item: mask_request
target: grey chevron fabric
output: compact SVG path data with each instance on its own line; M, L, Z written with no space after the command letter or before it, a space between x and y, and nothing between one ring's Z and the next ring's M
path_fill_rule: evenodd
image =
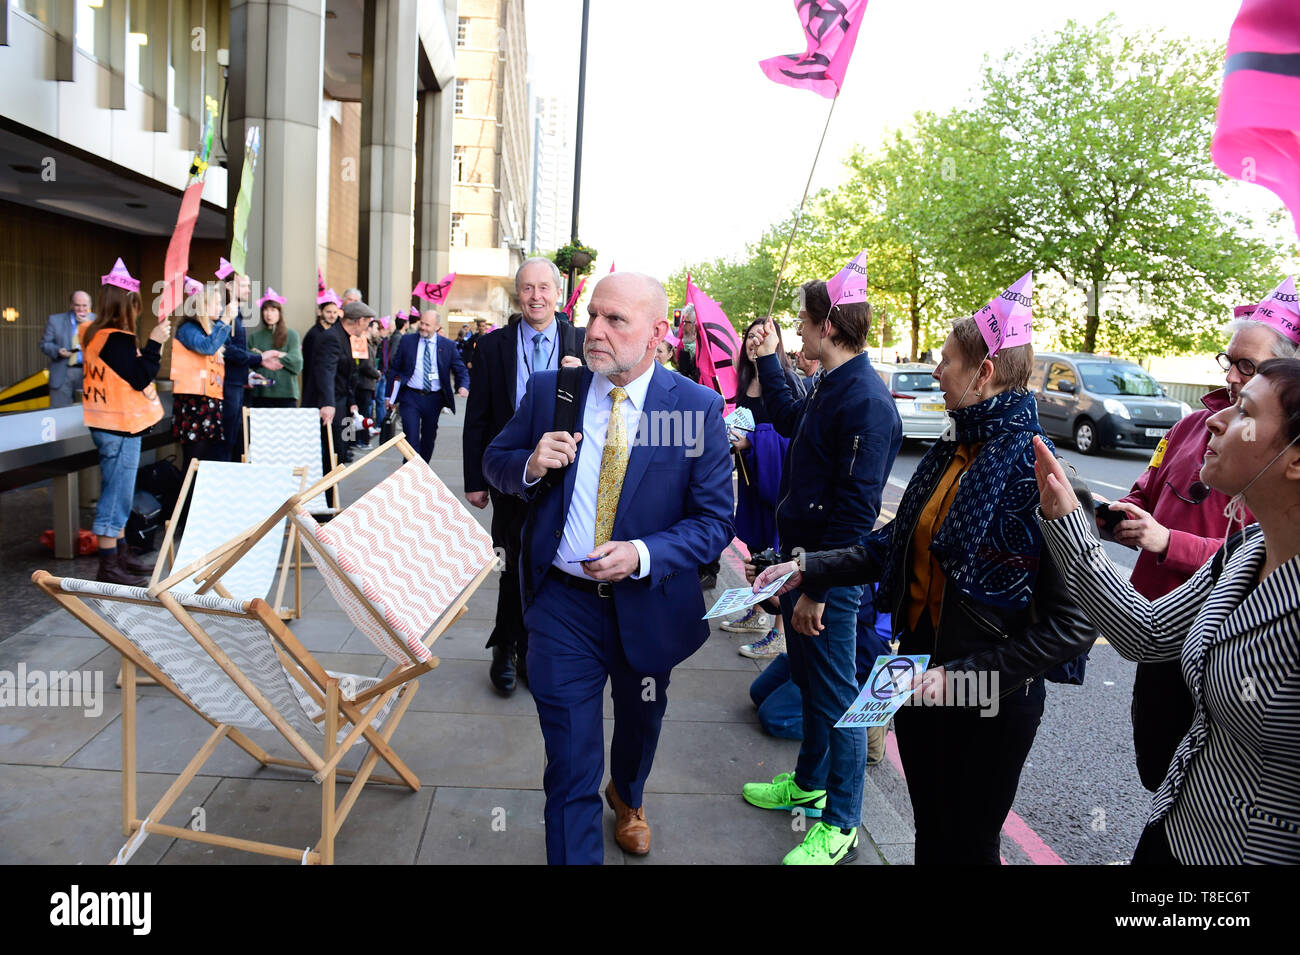
M193 485L188 520L172 566L179 569L215 550L237 533L266 518L300 489L300 478L294 475L291 465L263 465L201 460ZM279 526L266 534L222 576L221 583L234 597L244 599L267 598L274 584L283 546L286 517ZM181 588L197 589L199 585L191 578Z
M199 710L215 721L244 729L277 732L269 720L164 606L151 600L144 589L66 578L62 581L65 590L86 596L88 605L117 629L164 672ZM210 637L296 731L309 739L320 739L324 729L312 719L321 709L285 670L275 652L272 638L260 621L244 614L244 603L212 595L176 594L178 601L194 612L194 617ZM375 685L380 678L326 671L352 689L353 696ZM371 723L379 727L392 709L391 699ZM340 741L349 729L345 726L338 733ZM150 601L146 606L126 600Z
M307 468L307 487L321 481L322 453L321 420L317 408L249 408L248 463ZM326 502L324 494L319 494L306 504L312 514L332 513L333 509Z

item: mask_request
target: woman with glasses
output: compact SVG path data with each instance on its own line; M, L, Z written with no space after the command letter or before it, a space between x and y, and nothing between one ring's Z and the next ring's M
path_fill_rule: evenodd
M1241 388L1255 375L1258 365L1271 358L1295 356L1297 347L1278 327L1242 315L1231 322L1228 347L1216 357L1226 374L1226 386L1202 397L1203 409L1184 417L1159 444L1147 468L1127 496L1109 506L1114 511L1122 511L1123 519L1113 527L1113 540L1140 551L1130 579L1135 590L1148 600L1156 600L1185 583L1221 547L1228 524L1224 514L1228 496L1200 482L1200 471L1210 433L1205 423L1210 416L1236 403ZM1164 779L1174 752L1193 722L1193 703L1177 660L1139 663L1135 675L1131 714L1136 762L1142 784L1154 793ZM1104 512L1098 511L1096 523L1106 537ZM1254 520L1247 511L1246 522Z

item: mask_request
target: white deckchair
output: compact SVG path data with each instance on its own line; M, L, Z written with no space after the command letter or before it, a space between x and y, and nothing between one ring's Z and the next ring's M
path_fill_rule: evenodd
M309 487L322 479L322 439L325 443L332 471L338 467L331 429L322 427L318 408L265 408L244 406L244 461L253 464L285 465L305 468ZM313 496L307 506L312 515L334 514L340 507L339 488L335 484L332 505L327 502L323 492Z

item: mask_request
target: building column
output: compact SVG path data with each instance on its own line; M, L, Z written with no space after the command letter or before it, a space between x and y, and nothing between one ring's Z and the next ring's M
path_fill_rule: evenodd
M454 86L446 91L430 90L421 92L417 141L417 193L415 241L416 245L415 266L418 279L436 282L450 272L450 242L452 167L452 141L454 125Z
M394 306L408 306L413 283L412 240L414 213L415 130L418 65L418 0L371 0L365 4L363 38L358 266L358 288L379 314L387 314Z
M324 32L324 5L317 0L232 0L230 26L231 39L227 145L228 149L227 238L232 234L234 205L240 186L246 128L261 126L261 146L247 236L247 270L256 284L271 286L287 298L285 317L291 327L304 334L314 322L316 290L316 199L319 105L322 93L322 56Z
M55 45L54 72L55 81L74 82L76 0L53 0L51 7Z

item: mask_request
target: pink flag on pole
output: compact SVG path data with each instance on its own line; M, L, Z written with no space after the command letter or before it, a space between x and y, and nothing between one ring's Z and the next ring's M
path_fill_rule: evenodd
M832 305L865 302L867 298L867 281L866 250L864 249L847 264L843 269L827 282L827 291Z
M697 334L696 363L700 370L700 384L718 391L724 399L724 414L728 414L734 407L738 381L734 361L742 349L739 336L719 304L699 289L688 276L687 302L695 308Z
M417 284L411 293L413 297L417 297L435 304L441 304L445 302L451 287L457 277L457 273L451 273L436 284L422 281Z
M839 94L868 0L795 0L795 6L806 37L806 51L802 54L790 54L762 60L759 64L764 74L777 83L813 91L824 97L833 99Z
M1300 5L1293 0L1244 0L1228 36L1224 75L1211 150L1212 161L1228 176L1261 184L1277 194L1291 212L1296 230L1300 237Z
M176 226L169 243L165 257L164 276L165 284L160 297L157 316L168 316L184 296L184 281L188 263L191 240L197 219L204 183L201 178L190 183L184 191Z
M615 271L615 262L612 261L611 264L609 271L610 273L614 273Z
M576 305L584 287L585 287L585 276L579 283L563 309L564 313L568 315L571 321L573 320L573 309Z
M1005 291L973 316L987 345L990 358L1002 348L1028 344L1032 342L1032 306L1033 276L1031 270Z
M1294 278L1288 277L1248 315L1250 319L1264 323L1275 329L1296 344L1300 344L1300 304Z

